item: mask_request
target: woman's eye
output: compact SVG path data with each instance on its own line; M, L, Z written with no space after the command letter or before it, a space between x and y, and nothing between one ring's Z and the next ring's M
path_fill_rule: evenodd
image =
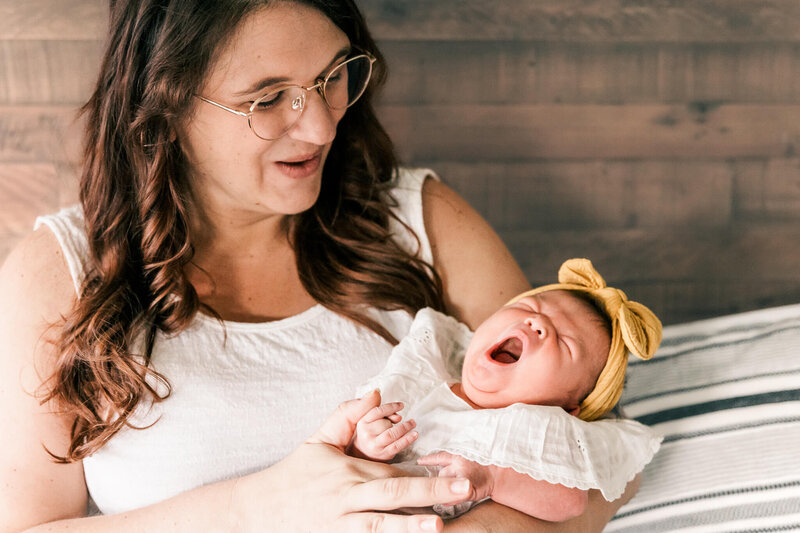
M276 106L284 96L285 91L278 91L278 92L268 95L259 100L254 110L258 110L262 111L270 109Z
M345 67L341 67L334 72L329 75L326 83L330 84L331 83L335 84L340 82L344 79L345 75Z

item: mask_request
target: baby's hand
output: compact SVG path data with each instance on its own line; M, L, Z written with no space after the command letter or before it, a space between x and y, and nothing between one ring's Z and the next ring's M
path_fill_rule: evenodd
M401 401L378 405L366 413L357 424L355 435L348 451L354 456L379 461L387 461L393 459L395 455L409 446L417 439L418 435L417 431L412 431L416 424L412 419L401 423L402 417L398 413L403 407Z
M451 477L468 479L472 488L469 500L478 501L491 497L495 478L496 467L483 465L466 459L458 455L451 454L447 452L437 452L418 459L417 463L421 465L442 467L438 474L439 477Z

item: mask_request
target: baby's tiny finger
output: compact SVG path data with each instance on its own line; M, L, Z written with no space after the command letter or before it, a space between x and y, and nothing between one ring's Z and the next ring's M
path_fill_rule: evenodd
M454 456L446 452L439 452L422 457L417 460L417 464L426 466L439 465L449 465L452 461Z
M386 447L385 451L392 456L393 456L402 451L411 445L419 436L418 432L414 431L411 431Z
M413 430L416 424L413 420L409 420L394 426L384 432L376 438L376 444L385 448L402 437L412 430Z
M398 414L394 413L386 417L388 420L395 424L399 423L402 419L402 416Z
M403 402L393 402L391 403L382 404L369 410L362 420L366 422L370 422L381 419L386 418L395 413L403 408Z

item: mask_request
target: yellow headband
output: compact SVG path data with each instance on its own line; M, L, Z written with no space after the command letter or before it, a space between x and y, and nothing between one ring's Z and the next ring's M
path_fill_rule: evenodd
M627 364L627 349L641 359L650 359L656 351L662 339L662 325L659 319L644 305L628 300L624 292L618 289L607 286L605 281L594 268L588 259L569 259L563 263L559 270L558 277L559 283L542 286L523 293L513 298L506 306L528 296L552 290L566 290L577 291L587 294L599 305L611 322L611 344L606 364L600 374L594 389L581 403L579 418L589 421L596 419L613 409L621 396Z

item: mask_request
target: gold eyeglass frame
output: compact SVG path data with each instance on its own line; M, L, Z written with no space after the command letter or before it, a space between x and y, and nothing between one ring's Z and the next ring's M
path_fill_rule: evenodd
M339 110L346 109L359 100L369 85L372 73L372 68L376 58L366 52L352 57L334 67L322 78L318 78L315 84L307 87L299 85L287 85L263 95L251 104L248 112L240 111L224 105L200 95L194 95L201 100L236 115L247 118L250 130L260 139L268 141L276 140L286 135L301 117L306 105L306 94L311 91L316 90L320 95L325 104L331 109ZM291 105L294 110L299 106L299 111L293 123L292 121L278 137L270 138L264 138L255 131L252 121L256 106L265 99L281 91L286 90L296 88L304 90L300 99L296 98L292 100ZM351 62L366 57L369 61L369 69L364 86L356 97L344 107L335 107L331 105L325 95L325 87L332 74Z

